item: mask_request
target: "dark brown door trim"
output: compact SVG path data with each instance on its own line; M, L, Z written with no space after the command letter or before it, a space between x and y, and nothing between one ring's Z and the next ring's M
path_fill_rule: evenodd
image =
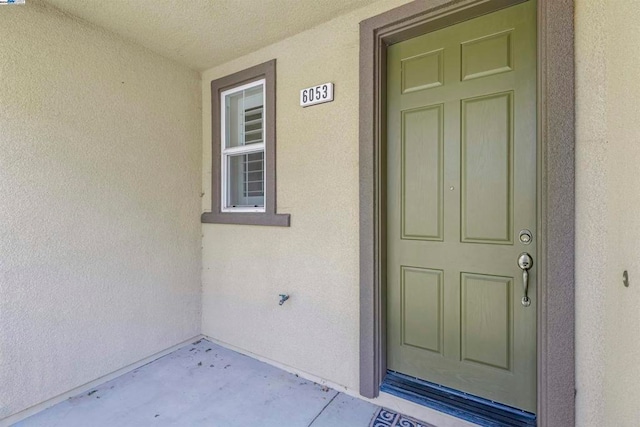
M573 0L538 0L538 206L539 278L538 294L538 426L569 425L575 424L574 316L574 160L575 156L574 99ZM518 3L524 0L417 0L362 22L360 30L360 305L360 393L366 397L376 397L386 370L385 355L385 282L386 246L384 224L385 202L385 126L386 46Z

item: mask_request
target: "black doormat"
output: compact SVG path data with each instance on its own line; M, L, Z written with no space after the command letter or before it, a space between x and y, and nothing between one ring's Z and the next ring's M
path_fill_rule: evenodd
M536 427L536 415L531 413L514 408L482 398L392 371L388 371L380 389L382 391L471 422L488 427Z

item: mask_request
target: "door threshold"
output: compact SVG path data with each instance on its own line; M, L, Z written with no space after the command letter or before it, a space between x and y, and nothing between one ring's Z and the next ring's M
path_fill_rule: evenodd
M531 413L485 399L420 379L392 371L388 371L379 390L387 393L465 420L484 426L493 427L536 427L536 415Z

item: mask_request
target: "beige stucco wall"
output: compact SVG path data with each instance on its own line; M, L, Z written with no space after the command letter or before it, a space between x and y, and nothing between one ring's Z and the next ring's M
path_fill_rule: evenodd
M640 365L639 361L640 349L640 177L638 171L640 163L640 58L637 51L640 44L640 2L627 0L608 7L605 45L607 93L607 144L609 149L607 166L610 176L608 196L608 205L611 234L609 238L606 285L606 316L605 413L607 422L611 425L630 427L640 425ZM622 286L622 272L628 270L631 284L628 289Z
M609 425L604 420L605 395L604 386L606 349L605 336L605 303L607 287L619 285L615 280L608 280L610 249L610 211L607 193L609 189L607 181L609 173L606 115L606 68L604 39L606 6L603 2L588 0L577 0L575 6L576 107L576 289L576 426L592 426Z
M638 115L640 100L640 85L637 80L640 61L637 50L640 45L640 3L635 1L596 2L589 0L576 0L576 62L577 114L576 174L577 192L576 221L577 375L577 426L640 426L640 387L640 367L637 356L640 352L640 237L640 176L637 172L640 161L640 122ZM629 271L631 285L628 289L622 285L623 270Z
M407 2L403 0L384 0L345 15L251 54L203 73L203 211L211 210L211 146L210 81L271 59L277 58L277 200L279 213L291 213L291 228L203 224L203 333L223 342L352 389L358 390L359 302L358 259L358 93L359 21ZM326 82L335 83L335 102L304 108L299 107L299 89ZM288 293L292 298L282 306L277 305L279 293Z
M26 6L0 7L0 280L0 419L88 382L190 338L200 333L200 242L201 122L200 75L110 34L28 1Z
M608 38L606 43L608 106L607 117L611 180L609 198L612 227L609 262L610 266L607 277L606 368L605 389L607 405L605 417L617 426L640 426L640 365L637 358L640 353L640 190L640 175L637 170L640 163L640 84L638 80L640 65L638 50L640 43L640 3L629 0L622 5L609 8L607 29ZM622 286L622 270L629 270L631 285L628 289Z

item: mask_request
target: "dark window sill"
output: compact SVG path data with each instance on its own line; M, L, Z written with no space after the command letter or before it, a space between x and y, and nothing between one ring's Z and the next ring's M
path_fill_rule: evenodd
M230 213L206 212L201 215L201 223L231 224L252 225L268 226L273 226L290 227L290 214L257 213Z

